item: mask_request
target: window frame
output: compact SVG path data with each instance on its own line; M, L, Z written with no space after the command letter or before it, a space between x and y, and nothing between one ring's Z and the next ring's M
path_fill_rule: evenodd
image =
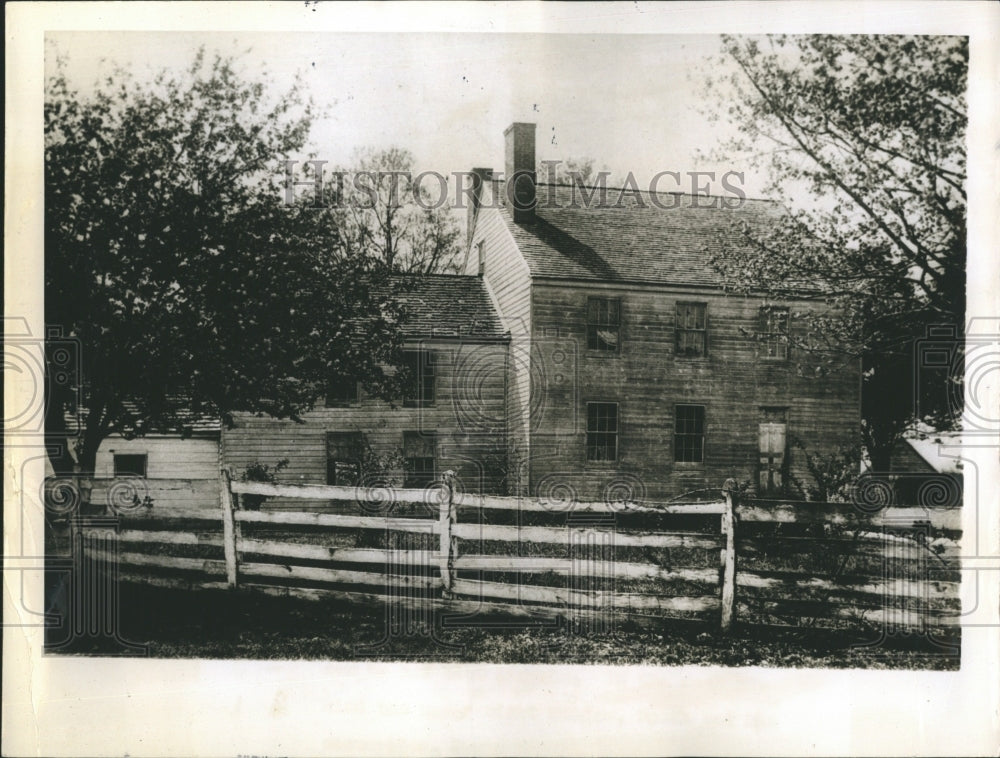
M364 436L362 432L352 431L327 431L325 436L326 452L326 485L331 486L357 486L362 483L363 473L363 460ZM350 438L349 443L357 450L355 459L335 457L331 455L331 442L336 438ZM331 462L336 463L350 464L354 466L354 476L355 482L351 483L337 481L337 467L331 468ZM335 474L331 478L331 469Z
M622 298L618 296L589 295L586 300L585 327L587 348L588 352L597 355L619 355L622 351ZM607 343L601 340L598 332L603 328L608 331L613 326L617 339L616 343L610 348L599 346ZM616 317L614 323L610 320L611 308L609 307L604 311L606 315L604 319L600 319L601 305L609 306L613 303ZM593 319L595 304L597 307L598 319Z
M708 328L708 303L704 301L675 301L674 314L674 357L697 359L708 357L708 342L707 338ZM701 334L701 352L693 354L686 350L682 351L681 344L684 335L694 333ZM692 307L701 309L701 327L690 327L682 324L682 320L686 322L686 318L682 319L682 309ZM684 313L685 318L688 313Z
M673 448L673 463L685 466L704 466L706 455L707 429L707 406L702 403L687 402L689 403L674 403L673 436L672 440ZM692 408L699 409L701 413L700 422L701 432L679 431L679 424L681 420L680 409ZM690 460L680 457L682 451L691 449L689 445L684 445L683 440L692 438L700 438L700 460Z
M788 360L790 352L790 309L786 306L760 306L758 313L758 333L759 357L765 360L779 362ZM775 314L782 314L784 318L784 331L776 331L772 329L773 324L770 317ZM772 346L780 346L784 349L782 355L770 355Z
M600 400L586 402L585 440L585 462L589 465L608 465L617 464L621 457L621 404L617 401L609 401ZM598 414L598 406L604 406L614 408L614 430L596 428L599 424L592 424L591 410L593 407ZM592 435L599 435L612 438L613 444L614 457L606 458L592 457L590 452L602 449L608 450L607 441L591 443ZM597 415L593 421L600 422L601 418Z
M337 381L343 377L338 376L329 378L327 385L324 401L326 408L345 408L357 405L360 399L359 383L356 379L349 382L343 382ZM343 388L348 386L352 387L353 391L349 396L341 397L337 397L331 392L335 388Z
M424 431L404 431L402 435L403 479L403 488L425 489L435 481L438 467L437 452L437 433ZM411 467L411 462L421 461L424 466L429 459L430 463L430 471L417 471ZM430 455L412 455L413 448L419 446L430 447ZM416 446L413 441L419 441Z
M411 364L412 359L408 357L403 358L407 362L407 368L414 371L413 384L405 389L401 404L405 408L426 408L435 407L437 400L437 378L435 354L432 350L425 348L417 349L404 349L404 356L416 356L415 361ZM406 396L410 393L414 393L410 396Z
M144 479L148 478L148 453L116 453L112 452L112 473L114 478L131 477L139 477ZM119 471L119 458L142 459L142 472L138 473L134 471Z

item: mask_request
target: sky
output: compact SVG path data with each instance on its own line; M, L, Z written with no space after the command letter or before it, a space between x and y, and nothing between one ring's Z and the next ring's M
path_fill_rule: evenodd
M537 157L543 159L591 158L621 176L631 171L644 186L659 171L746 171L743 185L749 197L762 196L764 181L735 156L720 165L698 156L727 134L732 125L711 125L701 112L704 71L721 47L716 35L443 34L289 33L75 32L48 34L47 65L51 68L53 50L68 59L72 83L86 93L113 61L143 78L162 68L184 68L202 44L209 53L236 54L249 78L266 68L277 92L289 89L297 75L326 115L315 123L311 140L318 157L343 166L356 148L402 146L414 153L417 168L449 174L479 166L503 169L503 130L514 121L536 122ZM660 189L685 191L665 177Z

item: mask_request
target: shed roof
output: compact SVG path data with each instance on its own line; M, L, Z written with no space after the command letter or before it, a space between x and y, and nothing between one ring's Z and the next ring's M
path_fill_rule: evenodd
M404 335L408 337L458 336L471 338L502 339L507 335L483 279L477 276L432 274L400 277L403 285L397 297L406 310L406 317L402 327Z

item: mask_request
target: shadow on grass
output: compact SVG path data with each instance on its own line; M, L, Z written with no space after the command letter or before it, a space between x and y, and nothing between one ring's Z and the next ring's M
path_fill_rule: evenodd
M919 636L887 638L876 630L863 633L788 627L743 627L725 636L702 623L664 621L655 627L639 628L625 621L602 631L574 630L556 622L519 623L498 617L474 617L455 627L413 618L390 617L387 606L347 604L333 601L314 602L240 592L212 591L188 592L122 584L118 605L118 640L72 637L65 628L49 629L47 654L118 655L122 641L145 647L149 657L228 659L300 659L351 661L376 660L460 662L764 666L785 667L888 668L947 670L958 669L957 636L949 640L951 648Z

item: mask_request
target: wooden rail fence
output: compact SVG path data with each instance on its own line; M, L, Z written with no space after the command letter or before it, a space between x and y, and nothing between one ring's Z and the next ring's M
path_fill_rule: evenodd
M311 598L332 597L355 602L396 602L422 610L548 618L557 615L595 624L621 615L638 622L674 617L711 621L727 632L738 615L744 623L879 623L906 629L955 625L959 619L958 564L959 509L894 508L867 514L851 504L759 502L738 503L731 488L723 491L718 501L705 503L563 503L564 511L534 499L472 495L458 492L450 475L437 487L421 490L266 484L234 481L223 470L220 484L221 513L197 509L139 509L125 514L117 530L117 562L123 579L177 587L245 588L266 593ZM239 499L247 495L356 503L361 514L239 508ZM564 517L564 526L536 523Z

